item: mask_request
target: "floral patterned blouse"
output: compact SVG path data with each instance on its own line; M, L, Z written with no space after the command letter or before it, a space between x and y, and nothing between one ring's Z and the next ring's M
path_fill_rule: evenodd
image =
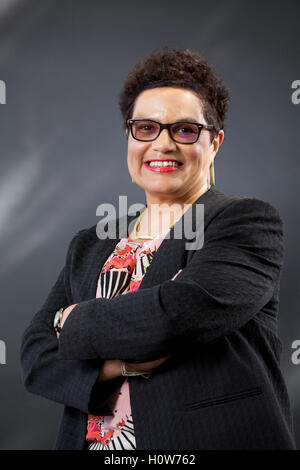
M114 250L108 258L100 271L97 287L96 298L101 297L110 299L121 294L123 295L129 292L137 291L146 272L155 254L166 235L169 229L160 232L155 239L143 242L129 241L128 238L122 238L117 244ZM130 394L128 378L126 378L119 390L118 397L114 406L114 416L102 416L88 415L86 441L88 450L132 450L136 449L136 444L133 419L132 418L130 400ZM179 270L172 279L174 279L181 270Z

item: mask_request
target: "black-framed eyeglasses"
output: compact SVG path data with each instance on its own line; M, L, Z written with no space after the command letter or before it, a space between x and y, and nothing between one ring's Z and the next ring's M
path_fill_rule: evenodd
M184 121L166 124L162 124L156 121L147 119L128 119L126 122L131 131L132 137L137 140L147 142L153 141L157 139L163 129L167 129L172 140L181 144L194 144L198 139L202 129L206 129L210 131L216 130L214 126L197 123L193 123Z

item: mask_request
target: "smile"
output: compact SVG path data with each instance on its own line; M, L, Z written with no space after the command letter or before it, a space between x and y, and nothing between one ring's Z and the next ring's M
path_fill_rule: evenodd
M165 172L178 171L179 169L183 164L180 162L172 160L152 160L147 162L143 163L146 167L146 168L152 171L159 172Z

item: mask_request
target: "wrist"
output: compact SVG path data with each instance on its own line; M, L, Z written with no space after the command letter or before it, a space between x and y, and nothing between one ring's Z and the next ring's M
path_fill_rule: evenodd
M103 363L98 375L97 381L100 382L113 379L122 375L121 372L121 361L119 360L105 360Z
M75 308L77 304L72 304L63 310L61 318L61 328L62 328L68 317L71 313L74 308Z

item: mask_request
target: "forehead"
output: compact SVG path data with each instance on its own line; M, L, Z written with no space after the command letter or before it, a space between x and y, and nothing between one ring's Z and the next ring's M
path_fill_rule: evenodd
M190 118L199 121L203 120L203 108L200 98L192 91L187 89L171 87L161 87L143 91L139 94L136 100L133 112L133 118L150 118L163 121L164 122L185 118Z

